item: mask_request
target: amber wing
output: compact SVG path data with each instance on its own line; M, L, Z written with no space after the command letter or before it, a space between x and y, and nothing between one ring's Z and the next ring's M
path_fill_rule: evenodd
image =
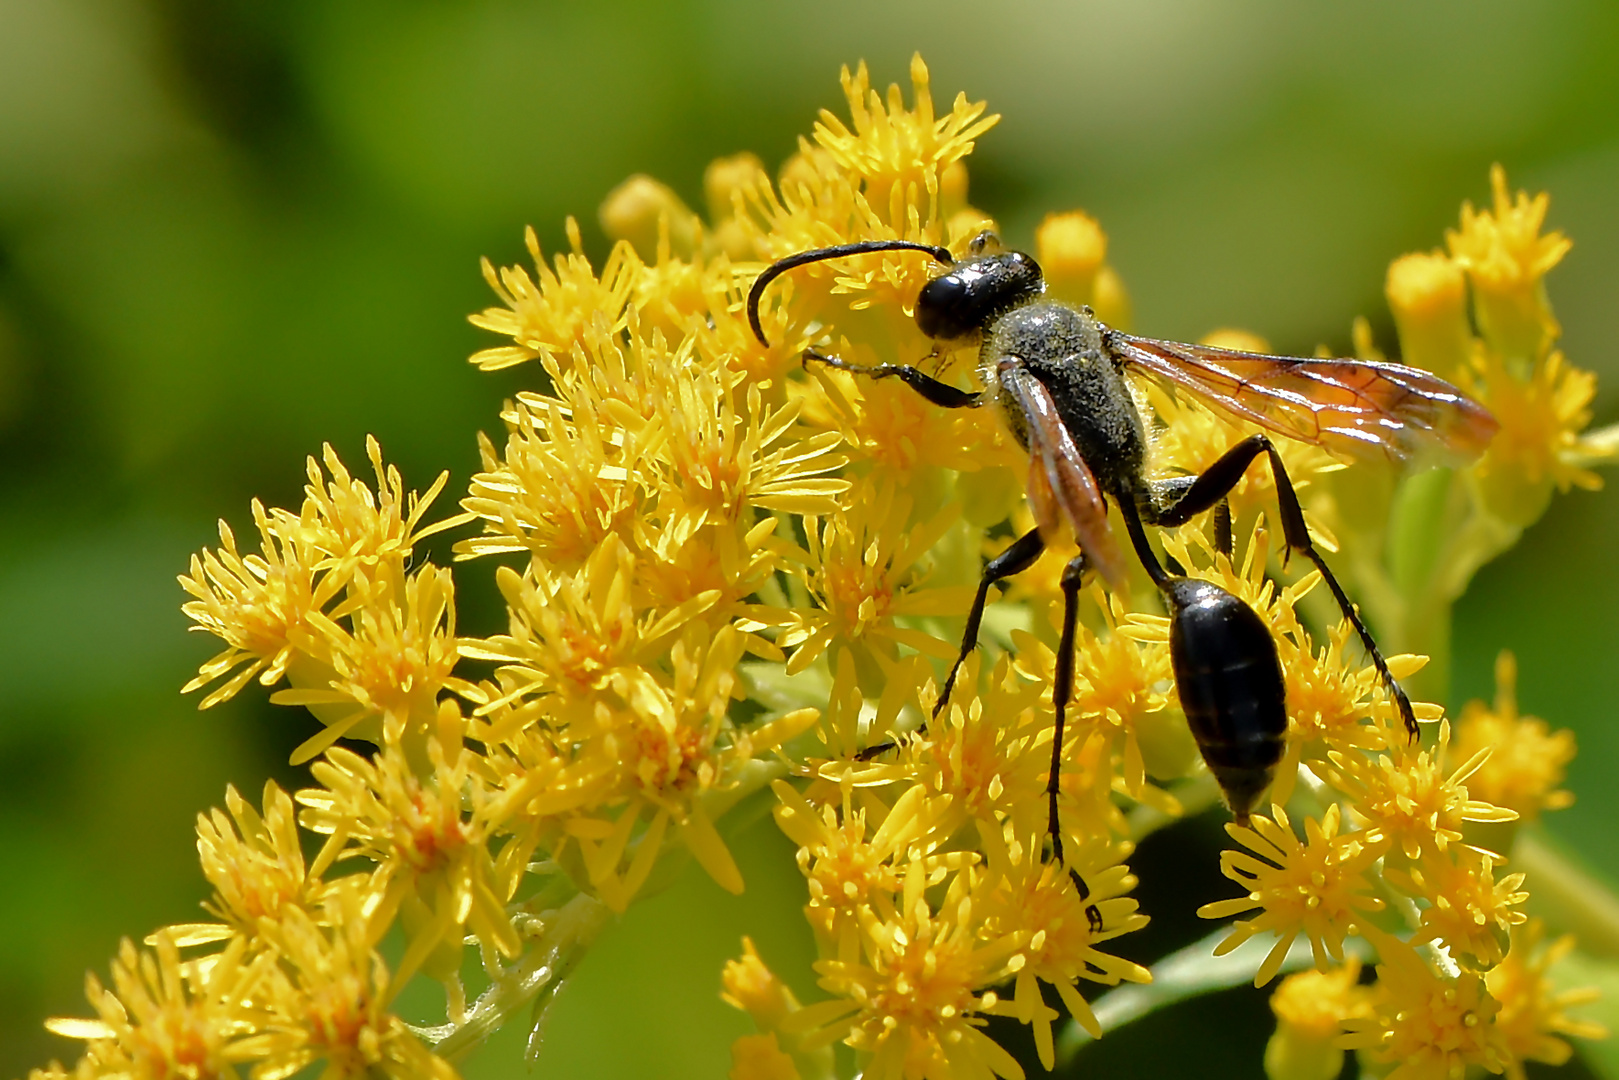
M1121 360L1157 380L1187 389L1216 408L1290 438L1321 445L1330 451L1361 457L1381 455L1398 460L1418 458L1426 463L1461 464L1480 456L1499 426L1491 413L1456 387L1431 373L1398 364L1354 360L1284 357L1144 338L1109 330L1105 342Z
M1010 395L1025 418L1031 456L1028 496L1043 538L1050 542L1059 517L1067 521L1081 550L1111 586L1124 587L1127 572L1109 523L1105 499L1092 473L1059 416L1049 390L1037 377L1015 365L1004 365L999 376L1001 388Z

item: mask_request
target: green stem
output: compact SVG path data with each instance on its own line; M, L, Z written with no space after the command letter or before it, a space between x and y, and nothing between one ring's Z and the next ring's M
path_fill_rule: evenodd
M1448 536L1446 521L1453 475L1450 469L1438 468L1408 475L1397 488L1390 516L1386 548L1389 571L1394 585L1404 596L1417 596L1425 592L1439 554Z
M1540 829L1524 829L1511 850L1512 866L1526 873L1534 908L1559 930L1576 933L1581 950L1593 956L1619 959L1619 902L1610 883L1592 874L1555 847Z
M1407 608L1405 624L1399 637L1399 647L1402 651L1426 655L1430 660L1421 670L1404 680L1405 689L1415 699L1447 705L1450 696L1452 609L1451 602L1431 591L1418 602Z
M436 1054L453 1062L484 1042L545 989L560 987L611 918L611 910L597 898L580 892L547 920L545 933L523 956L488 987L462 1022L431 1033L445 1032L434 1047Z
M521 957L486 989L461 1023L417 1030L441 1056L454 1061L483 1043L519 1011L534 1002L535 1013L528 1055L532 1058L548 1004L611 919L611 910L595 897L581 891L544 919L544 933ZM733 786L705 795L705 807L717 820L739 803L787 772L785 764L779 760L757 759L744 763ZM659 858L659 869L654 871L642 891L643 897L673 882L675 868L686 860L668 858L679 841L669 840Z
M1270 934L1253 937L1223 956L1214 956L1215 946L1230 933L1230 926L1223 926L1204 938L1164 958L1152 967L1152 982L1145 984L1126 984L1104 994L1091 1005L1104 1034L1118 1029L1153 1012L1186 999L1251 983L1275 942ZM1056 1056L1059 1066L1065 1065L1086 1045L1095 1040L1076 1022L1069 1022L1059 1039ZM1313 965L1310 941L1302 937L1293 942L1279 971L1287 974ZM1359 939L1345 941L1346 950L1355 948Z
M1429 656L1429 664L1407 681L1407 690L1418 698L1444 703L1449 697L1451 598L1436 587L1438 561L1451 536L1447 524L1455 477L1450 469L1437 468L1407 476L1397 487L1390 515L1386 549L1390 583L1398 595L1406 598L1400 626L1392 628L1396 648Z

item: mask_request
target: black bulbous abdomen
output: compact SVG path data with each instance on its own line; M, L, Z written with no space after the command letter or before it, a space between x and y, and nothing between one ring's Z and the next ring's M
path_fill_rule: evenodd
M1192 733L1234 816L1243 823L1269 785L1283 752L1288 724L1284 681L1275 643L1268 626L1244 601L1216 585L1196 579L1174 579L1163 589L1172 607L1170 647L1178 694Z

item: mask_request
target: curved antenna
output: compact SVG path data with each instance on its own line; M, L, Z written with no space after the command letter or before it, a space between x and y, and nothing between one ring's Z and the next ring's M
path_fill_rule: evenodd
M771 281L788 271L807 264L854 255L888 251L919 251L929 254L943 265L953 265L957 261L947 248L902 240L870 240L805 251L783 258L765 269L754 282L748 297L748 319L753 332L762 345L768 346L759 315L759 305L764 291Z

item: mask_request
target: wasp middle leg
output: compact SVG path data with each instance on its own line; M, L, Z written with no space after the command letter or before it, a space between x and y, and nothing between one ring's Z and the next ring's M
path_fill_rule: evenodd
M1068 562L1060 580L1063 602L1062 626L1056 655L1053 683L1054 724L1050 770L1047 783L1048 825L1053 860L1066 868L1081 900L1087 902L1092 894L1081 873L1065 863L1059 813L1060 772L1067 707L1071 700L1074 674L1078 603L1087 561L1083 552ZM1098 907L1093 903L1087 903L1085 912L1092 933L1100 932L1104 925Z
M1392 696L1404 722L1409 738L1415 743L1420 731L1409 699L1389 669L1379 649L1355 607L1312 543L1298 497L1275 445L1265 434L1255 434L1236 444L1182 490L1165 492L1162 485L1150 493L1141 508L1151 524L1175 528L1226 499L1256 457L1266 455L1275 481L1284 538L1288 548L1306 557L1317 568L1342 612L1356 632L1371 661Z
M987 606L989 592L994 584L1019 573L1031 566L1046 548L1037 528L1032 529L1010 545L986 564L969 612L959 652L946 677L929 718L936 719L946 707L961 667L976 646L984 612ZM858 756L862 760L868 760L894 747L892 741L866 747ZM926 720L916 731L926 732Z

